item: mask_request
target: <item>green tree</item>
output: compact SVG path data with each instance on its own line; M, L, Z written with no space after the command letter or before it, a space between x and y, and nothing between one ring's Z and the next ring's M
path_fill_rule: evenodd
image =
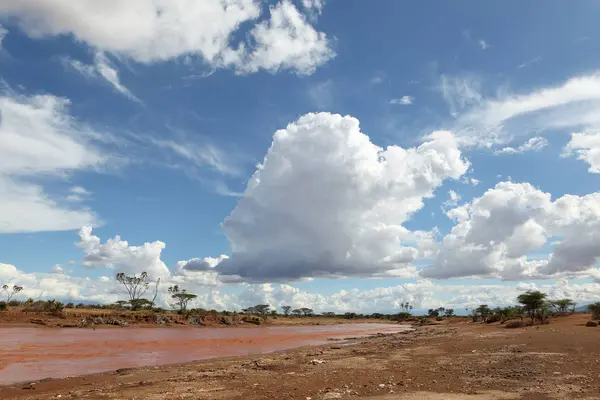
M595 302L597 303L590 304L588 305L588 309L592 314L592 319L599 320L600 320L600 302Z
M293 307L285 305L281 307L283 312L285 316L289 316L290 313L292 308Z
M563 314L567 314L570 308L574 307L576 304L574 301L568 298L564 298L566 299L552 300L548 303L553 309L556 313Z
M482 304L474 310L475 314L481 317L483 321L483 322L487 322L488 319L492 312L491 311L487 304Z
M304 307L300 309L300 310L303 316L312 316L314 314L314 310L309 308Z
M267 304L263 304L261 305L257 305L253 307L255 309L255 313L258 314L260 314L264 319L269 312L270 312L271 306Z
M181 314L186 311L188 303L193 299L197 298L197 295L189 293L188 294L186 289L182 289L177 285L168 288L168 291L174 301L172 305L174 307L178 307Z
M446 309L445 311L445 315L446 317L450 317L454 316L454 309L449 308L451 309Z
M536 317L543 318L544 307L546 307L546 299L547 295L539 291L531 291L531 290L522 294L517 297L519 303L523 305L523 309L526 314L531 318L531 323L534 323Z

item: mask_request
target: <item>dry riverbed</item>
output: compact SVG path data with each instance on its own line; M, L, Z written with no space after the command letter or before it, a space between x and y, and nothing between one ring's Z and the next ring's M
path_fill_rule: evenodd
M600 399L600 328L590 328L583 326L590 316L574 315L569 317L554 319L550 325L529 328L507 329L500 325L473 324L463 322L421 327L414 332L393 334L358 340L354 345L342 345L336 341L317 347L308 347L263 355L195 362L186 364L114 371L109 373L0 388L0 399L239 399L299 399L304 400L369 398L385 400L402 399L446 400L471 399L475 400L498 399Z

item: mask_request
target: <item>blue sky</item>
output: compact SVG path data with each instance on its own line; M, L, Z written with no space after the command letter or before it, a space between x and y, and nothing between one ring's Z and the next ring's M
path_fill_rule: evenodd
M22 282L31 297L67 297L77 300L114 301L118 295L109 279L119 269L133 274L145 270L203 294L198 304L230 309L261 301L336 310L392 310L403 300L425 307L449 304L458 308L484 302L503 304L533 284L557 296L568 296L587 302L599 294L596 241L600 236L600 200L596 199L600 168L600 32L597 2L439 2L419 3L324 0L282 1L229 0L119 3L61 2L50 0L15 1L0 4L0 76L2 80L0 134L0 246L0 282Z

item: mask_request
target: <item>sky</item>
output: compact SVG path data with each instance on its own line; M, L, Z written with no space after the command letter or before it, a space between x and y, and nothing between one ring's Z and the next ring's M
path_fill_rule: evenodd
M444 307L460 311L482 304L496 306L513 304L518 294L530 289L544 290L551 298L569 297L581 303L600 300L600 48L599 3L595 1L407 2L344 0L105 0L4 0L0 2L0 284L23 285L22 298L109 303L126 297L114 278L117 272L161 278L159 303L168 307L167 287L176 284L199 296L192 307L238 310L256 304L313 308L319 312L396 312L405 301L420 309Z

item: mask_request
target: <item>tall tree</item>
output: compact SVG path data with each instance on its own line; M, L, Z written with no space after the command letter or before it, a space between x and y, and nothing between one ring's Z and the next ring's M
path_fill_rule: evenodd
M186 311L188 303L193 299L197 298L197 295L189 293L187 293L186 289L182 289L177 285L168 288L168 291L174 301L172 305L174 307L178 307L181 314Z
M5 284L2 287L2 289L6 294L7 299L6 302L10 302L13 297L24 289L23 288L22 286L14 285L11 288L9 285Z
M546 299L547 295L539 291L531 291L531 290L522 294L517 297L519 303L523 305L523 309L525 312L531 319L532 325L535 321L536 315L541 315L543 309L546 305Z
M128 293L129 297L129 301L132 307L132 310L137 310L140 306L140 301L139 301L148 289L150 284L149 276L148 276L147 272L142 272L139 277L135 275L127 276L122 272L116 274L116 278L117 282L121 283L126 289Z

